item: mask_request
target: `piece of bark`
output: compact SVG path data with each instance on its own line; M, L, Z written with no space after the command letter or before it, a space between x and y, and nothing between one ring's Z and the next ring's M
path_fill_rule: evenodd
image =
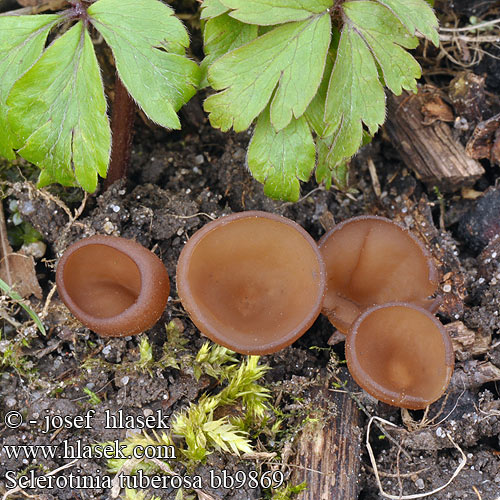
M462 321L455 321L444 325L445 330L450 336L455 354L456 359L459 361L469 360L475 356L480 356L485 354L489 351L491 344L491 336L489 333L479 330L477 332L466 327Z
M476 124L482 120L483 112L487 109L485 90L485 83L486 77L483 75L477 75L470 71L460 72L450 83L448 95L458 117L465 118L470 124Z
M400 96L389 95L387 100L388 116L385 126L387 132L394 146L399 152L406 165L415 172L418 178L431 186L438 186L441 191L453 191L461 188L465 184L471 184L485 172L482 166L476 161L466 155L464 147L455 139L449 126L441 121L435 121L429 125L425 125L425 118L421 111L425 101L422 95L404 93Z
M307 489L297 495L297 500L316 500L353 499L357 498L360 490L359 478L361 451L361 444L360 413L356 404L348 394L343 392L334 392L325 387L312 387L311 391L316 391L312 405L317 412L305 426L299 435L292 484L307 483Z
M469 156L475 159L488 158L492 162L498 163L500 159L498 156L500 145L499 147L500 119L500 113L484 121L480 122L476 127L466 146L466 151Z
M0 204L0 278L4 281L18 293L23 297L27 297L33 294L40 299L42 298L42 292L36 276L34 258L31 256L24 255L20 253L14 253L7 239L7 232L2 204Z

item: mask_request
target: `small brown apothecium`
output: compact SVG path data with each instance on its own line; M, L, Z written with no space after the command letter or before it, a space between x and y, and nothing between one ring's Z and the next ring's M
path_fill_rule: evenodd
M400 303L390 303L368 309L355 321L346 339L346 357L349 370L357 383L369 393L381 401L389 404L412 409L423 409L441 397L447 387L453 372L454 362L454 354L451 340L439 321L426 310L415 305Z
M337 329L344 333L348 332L350 326L361 313L369 307L394 301L409 302L432 309L435 302L428 299L437 289L437 273L430 255L421 242L408 231L386 218L374 216L360 216L345 221L336 226L321 238L319 245L327 270L327 281L323 312Z
M122 238L98 235L81 240L68 247L58 263L56 278L59 295L71 312L85 325L102 336L126 336L136 334L148 329L159 319L167 303L170 287L168 274L161 260L146 248L136 242Z
M246 354L267 354L288 346L310 327L320 312L324 293L325 277L324 265L315 242L298 224L286 218L264 212L250 211L223 217L210 223L194 234L186 244L179 258L177 270L177 289L183 305L200 331L214 341L235 351Z

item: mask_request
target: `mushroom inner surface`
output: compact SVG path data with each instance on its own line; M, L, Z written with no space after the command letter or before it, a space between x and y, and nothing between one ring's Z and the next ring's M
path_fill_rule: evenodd
M366 312L354 326L346 346L349 368L358 384L380 400L390 404L400 405L409 408L423 408L440 397L446 388L453 369L453 359L451 346L447 340L446 334L437 321L420 309L406 305L377 306Z
M270 219L255 217L248 217L228 222L207 233L196 245L192 253L187 277L192 295L198 310L194 313L205 323L205 329L199 324L201 330L214 332L247 346L282 339L283 332L296 330L311 314L311 310L317 306L320 274L321 270L317 254L303 235L290 225Z
M76 250L69 257L65 265L64 274L64 284L68 294L78 307L87 314L99 318L106 318L118 315L135 303L140 293L141 287L141 278L139 269L132 259L120 251L112 247L100 244L91 244Z
M426 298L434 293L437 285L433 276L435 270L423 249L405 230L388 220L376 217L361 217L350 220L330 232L319 244L327 268L327 288L323 307L331 322L340 330L345 333L356 318L362 311L371 306L395 301L415 303L424 307L427 303Z

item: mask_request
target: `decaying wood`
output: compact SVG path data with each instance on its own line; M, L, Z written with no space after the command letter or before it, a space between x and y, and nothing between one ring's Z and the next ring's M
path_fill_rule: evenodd
M425 100L421 92L416 95L404 93L400 96L389 95L387 100L388 116L385 127L388 134L394 146L398 149L405 164L414 171L422 181L433 186L438 186L441 191L451 191L462 188L466 184L471 184L484 173L482 166L472 158L468 157L463 146L454 138L449 125L438 120L426 125L426 120L422 112Z
M297 500L317 500L350 499L357 498L360 490L359 477L361 450L361 444L360 413L355 403L347 393L334 391L325 387L315 387L316 393L313 397L313 405L318 415L311 415L311 421L307 423L298 438L297 451L295 462L295 469L292 479L293 484L307 483L307 488L297 496Z

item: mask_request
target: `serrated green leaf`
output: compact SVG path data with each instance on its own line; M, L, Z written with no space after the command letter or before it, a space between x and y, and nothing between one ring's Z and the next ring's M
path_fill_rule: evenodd
M218 58L226 53L251 41L257 37L258 31L258 27L254 25L244 24L224 14L215 18L207 20L203 28L204 48L206 56L201 64L202 78L201 86L208 85L206 74L209 66Z
M349 164L347 160L335 164L332 161L332 157L329 153L332 146L331 142L332 138L324 138L326 139L318 138L316 140L318 159L315 173L315 177L318 184L323 183L328 191L334 183L340 190L346 191L348 185Z
M337 52L337 56L330 80L326 102L325 121L330 123L335 130L328 160L334 165L343 161L356 153L361 143L363 134L363 122L368 128L372 136L384 121L385 117L385 96L376 65L372 55L363 39L348 22L342 31Z
M304 117L292 120L290 124L279 132L275 132L270 120L269 109L266 109L258 119L252 139L248 148L248 166L256 180L264 184L264 193L271 198L293 201L297 201L300 194L300 180L307 181L315 165L315 146L309 127Z
M98 66L91 39L82 22L78 22L47 49L39 60L14 85L7 102L10 107L8 118L12 130L17 136L17 147L22 147L17 153L43 170L38 183L42 185L55 181L68 185L78 183L88 191L93 192L97 184L97 174L105 177L110 153L110 132L106 111L106 103Z
M333 56L329 53L326 60L323 78L317 93L309 105L304 115L317 136L322 137L330 136L336 129L329 123L324 121L325 111L325 105L329 82L334 63Z
M388 7L409 31L413 35L418 31L433 43L436 47L439 46L438 21L430 5L424 0L376 0L380 3Z
M317 183L324 183L326 190L330 189L333 182L339 190L346 191L348 188L349 166L349 161L343 161L334 164L332 155L330 155L330 151L333 145L334 136L323 138L316 138L317 155L318 157L315 175ZM361 145L363 146L371 142L372 138L366 131L363 131L363 136Z
M232 51L216 60L209 68L208 77L213 88L223 92L210 96L205 102L205 110L210 113L210 120L213 126L226 131L233 127L235 131L242 131L248 128L252 122L266 107L275 89L270 111L271 122L276 131L282 130L289 124L293 116L297 118L301 116L316 93L322 77L330 38L330 15L319 15L305 21L290 23L280 26L239 48Z
M371 50L383 73L385 83L396 95L400 95L403 89L411 90L416 92L416 81L421 75L420 66L415 60L403 47L413 49L418 45L418 39L410 35L407 30L392 13L391 11L382 5L369 1L356 1L343 4L343 10L348 19L354 26L356 31L360 34Z
M184 48L190 43L187 33L181 22L175 17L172 9L158 0L98 0L89 7L88 13L94 26L98 29L112 50L119 76L129 92L151 120L165 127L179 129L180 122L176 113L195 93L200 79L200 70L196 64L184 56Z
M322 13L333 5L332 0L219 0L223 5L231 9L230 16L245 23L260 25L273 25L295 21L301 21L309 18L313 15Z
M205 19L214 18L223 14L229 11L230 9L222 4L221 0L204 0L201 7L201 12L200 19Z
M16 157L13 151L15 139L12 135L7 120L7 107L6 103L7 97L14 83L23 73L29 69L40 56L43 50L49 31L60 19L60 15L34 15L32 16L0 16L0 45L2 49L0 56L0 155L12 160Z

